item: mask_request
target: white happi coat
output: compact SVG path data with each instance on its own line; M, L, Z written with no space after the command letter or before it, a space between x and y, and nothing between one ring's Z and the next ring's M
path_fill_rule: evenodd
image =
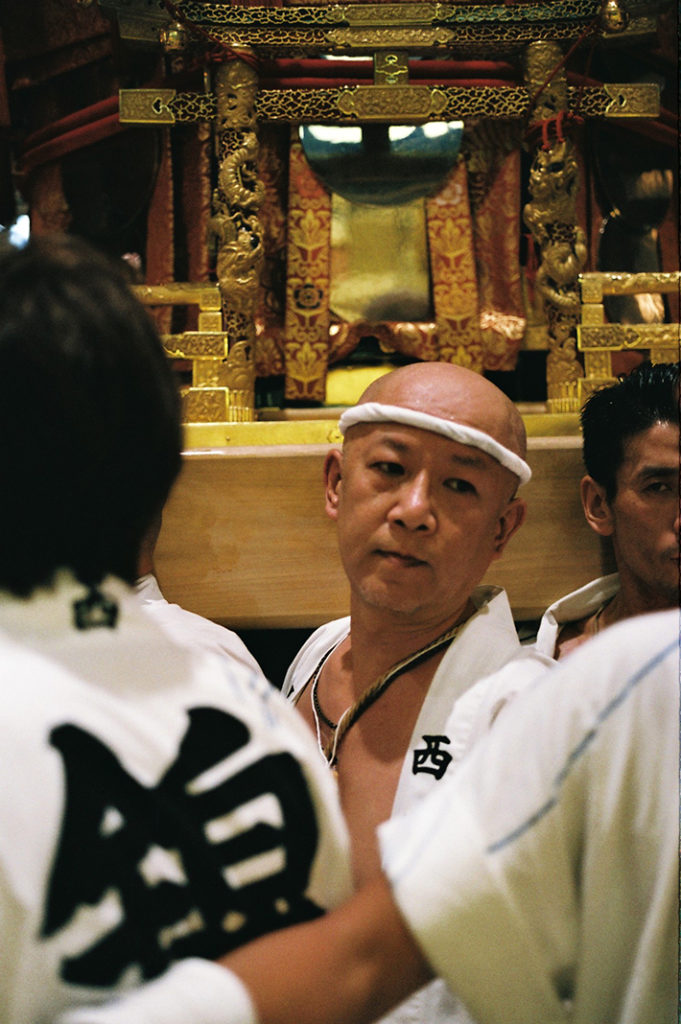
M233 631L176 604L168 602L161 591L156 577L150 573L139 578L135 585L135 592L145 610L169 636L174 641L201 651L211 651L229 661L235 660L254 672L261 672L258 663L239 636Z
M105 580L91 604L85 588L63 573L57 584L23 600L0 593L0 674L4 707L0 719L0 1011L1 1024L51 1024L60 1010L108 999L162 973L172 961L182 960L198 969L240 943L286 923L303 920L348 897L351 889L348 839L335 788L304 722L262 675L240 665L172 643L122 581ZM225 986L225 973L215 969L216 985Z
M552 603L547 609L541 619L536 639L533 645L534 649L553 658L561 628L567 623L578 621L593 614L619 591L620 583L618 572L596 579Z
M501 587L479 586L471 596L477 611L464 625L442 658L427 692L406 753L392 809L392 816L404 813L432 792L449 776L468 749L485 733L503 705L550 664L550 660L535 651L520 646L507 597ZM441 980L435 980L382 1019L381 1024L468 1024L470 1017ZM346 617L321 626L305 643L289 668L282 688L288 699L293 700L311 678L323 657L349 633L350 619ZM513 672L495 674L513 660Z
M678 913L679 611L673 610L635 618L611 627L573 653L514 701L447 782L405 818L393 818L379 829L383 866L400 913L433 969L463 998L479 1024L673 1024L678 1018Z

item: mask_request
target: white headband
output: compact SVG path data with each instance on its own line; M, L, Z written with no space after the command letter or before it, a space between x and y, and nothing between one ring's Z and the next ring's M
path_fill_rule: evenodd
M532 475L530 467L524 460L486 433L471 427L413 409L374 402L367 402L355 406L343 412L339 421L339 431L344 435L350 427L360 423L393 422L434 432L454 441L480 449L513 473L518 476L521 484L528 482Z

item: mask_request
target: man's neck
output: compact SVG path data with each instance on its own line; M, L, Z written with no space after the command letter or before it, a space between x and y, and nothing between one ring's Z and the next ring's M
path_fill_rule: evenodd
M475 604L469 599L450 616L431 621L422 621L406 615L401 615L361 605L352 608L349 643L345 651L350 658L356 685L365 680L373 680L404 658L426 646L456 625L463 625L476 611Z
M603 611L600 624L601 629L634 616L667 609L674 606L674 602L660 592L637 585L635 581L631 581L621 577L620 588L617 594Z
M560 660L590 638L610 626L634 616L667 609L674 606L673 602L657 591L651 591L637 586L635 582L620 578L620 588L617 593L584 619L573 623L567 623L560 632L554 656Z

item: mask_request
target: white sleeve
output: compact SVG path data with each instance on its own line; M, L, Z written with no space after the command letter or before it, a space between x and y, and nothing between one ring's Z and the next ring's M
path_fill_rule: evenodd
M173 965L160 977L105 1004L70 1009L57 1017L54 1024L197 1024L257 1024L257 1017L247 990L238 977L230 971L212 962L196 958L188 958Z
M647 619L608 631L546 674L528 691L518 696L443 787L410 814L384 823L379 829L383 866L402 916L435 972L444 978L479 1023L502 1020L507 1024L553 1024L571 1019L570 1000L601 1007L602 1012L577 1018L612 1020L636 988L644 993L648 1006L668 1006L669 979L676 982L676 971L667 952L674 926L678 929L678 825L668 811L678 798L678 614L668 619ZM661 1010L632 1020L670 1020Z

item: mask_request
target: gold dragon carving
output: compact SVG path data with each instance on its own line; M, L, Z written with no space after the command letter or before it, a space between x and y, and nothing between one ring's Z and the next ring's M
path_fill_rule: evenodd
M255 330L259 276L263 258L262 228L258 214L264 198L264 187L257 174L258 139L256 132L255 100L257 88L257 73L246 60L229 60L218 67L215 87L217 106L215 129L219 168L213 202L210 230L216 245L216 270L223 308L223 326L228 338L228 353L220 372L220 384L228 389L227 416L229 420L250 420L254 418Z
M576 411L579 403L579 381L584 374L576 355L576 329L579 317L580 298L578 277L586 262L587 250L584 232L577 225L576 199L579 185L577 160L573 143L557 118L568 110L568 92L564 73L560 71L545 85L562 58L561 49L553 44L541 42L529 46L526 51L526 82L531 95L538 94L530 124L540 131L528 184L531 198L523 210L524 220L540 250L540 263L536 278L536 291L540 297L548 322L547 390L550 410L557 412ZM542 125L555 126L553 131L541 133Z

